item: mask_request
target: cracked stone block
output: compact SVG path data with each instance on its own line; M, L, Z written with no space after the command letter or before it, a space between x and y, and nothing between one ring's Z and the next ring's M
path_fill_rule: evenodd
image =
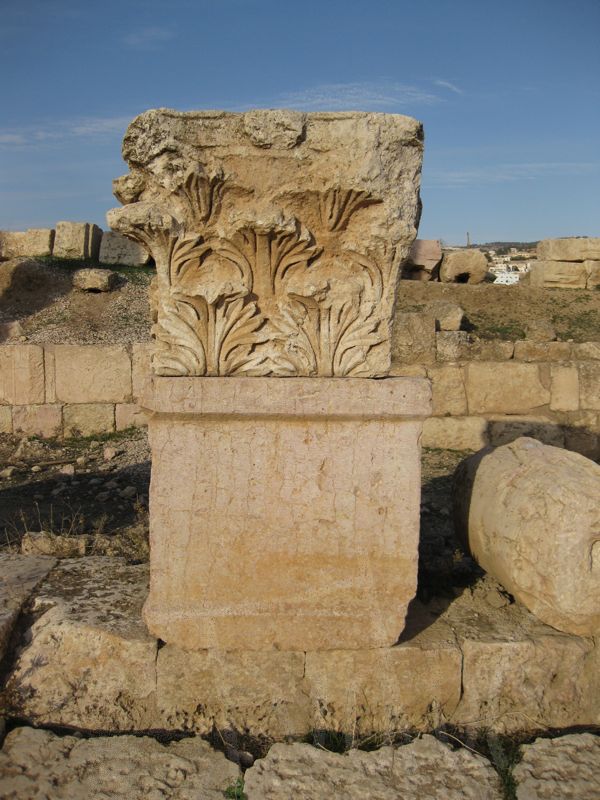
M123 141L123 155L132 171L113 183L116 197L126 205L107 214L109 226L146 246L156 263L158 320L154 330L156 345L153 361L154 374L166 376L222 376L226 375L371 377L386 375L390 367L390 333L398 273L414 241L420 213L419 187L423 147L422 124L408 116L374 113L305 113L281 110L179 112L163 109L147 111L131 123Z
M62 221L57 223L54 242L53 255L60 258L89 260L98 261L99 252L102 235L102 230L96 225L91 223Z
M163 744L150 737L121 736L86 738L59 736L48 731L19 726L9 733L0 754L0 796L14 800L36 800L42 797L58 800L87 800L91 798L113 798L117 800L146 800L162 798L173 800L220 800L241 775L239 768L204 741L194 738Z

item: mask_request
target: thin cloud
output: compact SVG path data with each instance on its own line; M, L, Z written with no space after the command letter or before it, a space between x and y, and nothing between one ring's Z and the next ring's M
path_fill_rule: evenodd
M360 82L323 84L297 91L281 94L275 101L277 105L302 110L391 110L401 107L419 105L430 105L441 101L438 96L417 86L385 81L378 82Z
M581 176L600 171L600 162L531 162L518 164L502 164L493 166L455 170L433 170L424 176L424 186L447 187L451 188L470 185L497 183L506 183L535 180L546 177L571 176Z
M122 42L128 47L139 50L157 50L167 42L175 38L175 34L173 30L165 28L153 27L146 27L139 30L129 33L122 38Z
M100 138L118 135L122 136L133 116L81 118L47 122L43 125L37 125L25 126L19 129L0 130L0 147L23 147L40 145L45 143L76 138Z
M433 81L434 85L444 88L459 95L463 95L464 91L455 84L447 80L437 79Z

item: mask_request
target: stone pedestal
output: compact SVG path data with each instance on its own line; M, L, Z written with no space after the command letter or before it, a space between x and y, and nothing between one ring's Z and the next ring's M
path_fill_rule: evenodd
M377 380L322 378L153 378L143 404L151 412L149 426L153 456L151 492L151 589L143 614L151 634L186 649L253 650L315 650L373 648L394 645L404 626L406 609L415 592L417 577L420 487L420 438L423 418L430 413L430 388L426 380L410 378Z

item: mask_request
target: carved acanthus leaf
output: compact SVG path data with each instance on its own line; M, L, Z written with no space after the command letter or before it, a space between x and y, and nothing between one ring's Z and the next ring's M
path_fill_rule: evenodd
M177 193L186 204L186 221L188 228L193 230L214 220L219 211L225 180L221 171L211 176L204 174L202 170L200 168L191 170L187 173L181 186L177 189Z
M353 214L360 209L383 201L372 197L369 192L336 187L319 194L319 205L322 224L330 231L340 231L345 230Z

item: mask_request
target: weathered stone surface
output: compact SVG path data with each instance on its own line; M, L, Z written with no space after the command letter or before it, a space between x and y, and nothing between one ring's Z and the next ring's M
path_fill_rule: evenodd
M147 566L126 566L122 559L99 557L63 560L36 594L33 606L34 622L22 642L6 685L4 704L18 716L48 725L62 725L94 730L141 730L154 727L156 722L155 688L157 641L148 635L141 620L140 613L146 590Z
M85 268L76 271L73 276L73 286L81 291L92 292L110 292L115 286L117 279L117 274L107 269L93 268Z
M490 452L484 451L463 463L456 476L457 521L460 532L477 562L544 622L560 630L585 636L596 636L600 630L600 572L598 568L598 498L600 494L600 467L584 457L524 437Z
M102 231L96 224L62 221L57 223L53 251L53 256L62 258L98 260Z
M317 379L177 379L157 378L144 406L154 412L149 421L153 460L151 495L151 591L143 613L150 630L159 638L187 649L334 649L392 645L402 631L406 608L416 589L421 421L430 411L430 388L425 380L395 377L384 381Z
M18 257L26 257L47 256L52 255L55 233L54 229L29 229L26 231L12 232L6 231L0 231L0 259L10 259Z
M435 317L429 313L408 312L396 314L394 321L392 335L392 357L394 365L398 363L405 364L429 364L435 361Z
M469 358L471 347L471 337L466 331L440 331L435 335L436 345L436 357L438 361L445 362L454 362Z
M95 434L112 432L115 428L115 406L108 403L80 403L82 404L67 405L63 406L63 431L65 436L87 436Z
M142 398L146 385L151 377L151 358L153 346L149 341L142 343L135 343L132 348L132 397L135 402L139 402Z
M489 442L487 434L488 422L482 417L431 417L425 420L423 428L422 443L424 447L439 449L460 450L478 450Z
M514 345L513 341L476 339L469 344L468 353L465 357L470 360L489 361L506 361L512 359L514 354Z
M31 344L20 344L18 345L8 345L0 347L0 403L22 405L44 403L44 352L40 346Z
M115 407L115 426L118 431L134 427L142 427L147 425L147 413L136 404L117 404Z
M490 415L486 417L489 444L495 447L507 444L522 436L534 438L546 444L562 448L565 444L563 427L554 420L544 417L525 415Z
M499 776L487 760L465 749L454 750L431 736L426 735L402 747L384 747L371 753L353 749L342 755L313 747L307 744L274 744L264 759L259 759L245 775L245 791L249 800L287 800L292 796L304 800L321 800L330 796L355 800L388 800L392 797L426 800L501 800L502 794Z
M539 242L537 248L537 255L539 260L565 261L568 262L573 261L600 260L600 238L586 237L566 237L568 238L547 239Z
M131 362L129 354L125 346L113 345L62 345L53 347L55 367L55 392L58 401L68 403L117 403L130 401L132 393Z
M550 409L554 411L566 412L571 411L576 411L579 407L579 373L576 365L552 365L551 370L551 390Z
M416 239L412 244L409 255L402 269L402 278L406 279L424 281L436 280L439 275L439 265L442 259L442 252L439 240L426 240Z
M27 556L5 553L1 553L0 558L0 661L4 658L13 628L23 607L34 590L46 577L56 564L56 559L39 556Z
M0 433L13 433L12 415L12 411L11 407L7 406L0 406Z
M579 364L580 398L580 405L582 409L600 410L600 362L588 361Z
M101 263L108 264L119 264L129 266L139 266L147 264L150 259L147 249L143 247L140 243L132 240L121 234L111 231L104 231L102 237L99 254L99 259Z
M583 343L574 343L572 346L573 360L600 360L600 342L585 342Z
M240 774L239 768L201 739L186 739L164 745L149 737L118 736L84 739L67 736L60 737L48 731L20 727L10 732L0 753L0 795L8 800L39 800L43 797L55 800L88 800L92 798L113 798L120 800L222 800L227 789L232 786Z
M418 190L423 147L421 124L407 116L368 113L311 113L257 110L243 113L152 110L134 119L124 138L123 154L131 169L130 175L115 182L115 195L128 205L108 213L110 227L147 245L158 267L158 323L154 330L157 346L153 362L156 375L381 376L390 369L390 329L398 272L412 245L420 212Z
M550 320L544 319L533 319L526 326L526 339L530 341L541 342L548 342L555 341L557 337L556 331L554 326Z
M568 261L551 261L539 260L532 262L530 270L530 285L533 287L585 289L587 282L587 272L584 264L580 262Z
M41 531L37 532L24 532L21 542L21 553L31 555L44 555L51 556L55 558L71 558L84 556L86 551L86 537L80 536L69 536L59 535L46 531Z
M13 425L15 433L19 433L29 436L39 436L45 438L51 438L60 434L62 430L62 406L55 404L42 404L36 405L13 406Z
M521 759L513 771L516 784L516 800L596 800L600 795L600 738L589 733L569 735L551 739L538 738L531 744L521 746Z
M427 374L432 382L432 412L434 416L442 416L446 415L461 416L466 415L467 411L466 395L463 370L460 366L447 364L449 365L433 366L428 368Z
M463 323L466 314L459 304L443 301L439 301L431 305L428 310L435 316L437 329L443 331L459 331Z
M550 400L550 390L543 384L538 364L500 362L496 363L479 362L466 364L466 383L469 414L494 413L525 413L535 408L547 405Z
M204 650L193 653L168 644L158 650L157 669L157 693L159 726L169 730L182 730L208 734L214 729L246 731L277 738L291 735L302 736L312 727L312 703L306 690L304 675L306 658L303 652L276 652L224 651Z
M515 341L514 350L514 359L525 362L546 361L566 361L570 360L572 351L571 343L567 342L557 341L539 342L527 340Z
M443 282L452 282L476 284L483 282L488 270L488 263L484 254L479 249L460 249L462 250L449 251L445 252L440 269L440 280Z

